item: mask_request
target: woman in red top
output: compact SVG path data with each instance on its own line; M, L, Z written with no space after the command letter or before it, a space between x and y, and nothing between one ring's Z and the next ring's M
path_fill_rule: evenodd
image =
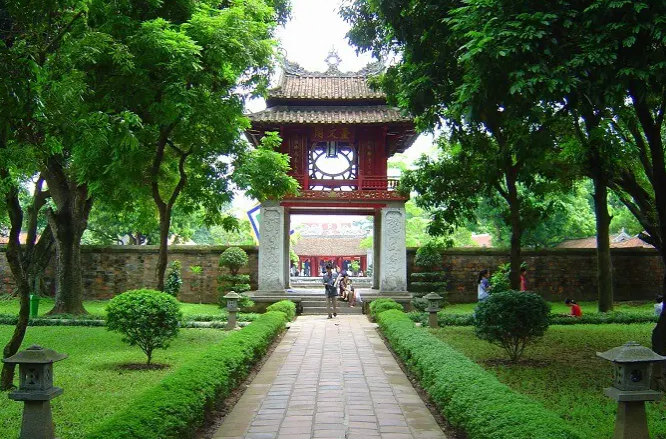
M575 301L575 300L567 298L565 301L565 304L571 307L571 314L569 314L573 317L581 317L582 315L582 311L580 307Z

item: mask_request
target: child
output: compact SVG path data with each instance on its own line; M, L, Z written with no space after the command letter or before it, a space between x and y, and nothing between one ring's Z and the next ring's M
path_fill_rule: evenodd
M344 285L344 291L350 307L354 307L356 303L356 297L352 279L351 279L347 273L343 279Z
M520 270L520 291L527 291L526 269L526 267L521 267Z
M582 311L579 305L572 299L568 298L565 300L565 304L571 307L571 312L570 316L573 317L582 317Z

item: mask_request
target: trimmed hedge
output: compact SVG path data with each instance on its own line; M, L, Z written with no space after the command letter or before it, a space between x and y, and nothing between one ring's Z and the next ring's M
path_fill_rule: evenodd
M87 326L102 327L106 325L106 321L100 316L75 316L60 315L55 316L31 318L28 323L28 326ZM227 321L228 315L224 313L216 316L212 315L194 315L186 316L183 322L181 322L181 327L198 327L195 322L212 322L211 327L225 327ZM251 322L257 319L261 315L254 313L237 313L237 322ZM0 325L16 325L18 318L16 315L4 314L0 314Z
M278 311L282 312L286 314L288 320L291 321L295 318L296 314L296 307L295 303L289 300L283 300L270 305L266 309L266 311Z
M415 281L410 283L409 292L419 293L440 292L446 291L447 282L439 281L429 281L427 282Z
M390 310L377 315L379 326L395 351L415 374L423 387L433 399L442 413L453 426L466 432L468 439L581 439L573 427L538 403L521 394L516 393L478 365L427 331L416 327L406 314L395 310Z
M404 310L403 306L392 299L386 298L379 298L372 301L369 306L370 312L371 317L376 318L378 314L388 310L395 310L402 311Z
M443 280L446 274L442 271L435 271L433 272L415 272L411 273L410 278L412 282L439 282Z
M550 314L549 319L550 325L600 324L606 324L619 323L623 324L640 323L656 323L659 318L650 312L636 312L616 311L616 312L585 314L581 318L576 318L554 314ZM439 312L438 315L438 322L440 326L470 326L474 325L474 315L470 313L462 314L452 314ZM408 314L412 321L426 324L428 321L428 317L427 313L412 312Z
M111 416L91 433L85 439L178 439L192 436L193 432L203 423L205 412L214 406L215 402L227 396L249 372L253 364L264 355L271 342L285 328L286 316L283 312L268 312L240 331L235 331L216 345L212 346L202 357L185 365L166 377L157 385L141 395L129 404L128 408Z

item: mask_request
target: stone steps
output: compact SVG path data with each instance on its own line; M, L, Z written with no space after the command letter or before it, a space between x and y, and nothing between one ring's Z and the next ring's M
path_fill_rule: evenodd
M362 315L362 306L359 304L354 307L350 307L344 302L339 302L337 308L337 315ZM302 315L327 315L327 310L325 305L321 307L304 307Z
M302 315L327 315L326 300L322 293L322 295L318 297L311 297L305 298L300 302L302 307ZM362 304L357 302L356 307L350 307L348 303L337 299L337 314L355 314L362 315Z
M312 288L323 287L322 280L320 277L290 277L290 284L292 288ZM372 288L372 278L368 277L352 277L354 288Z

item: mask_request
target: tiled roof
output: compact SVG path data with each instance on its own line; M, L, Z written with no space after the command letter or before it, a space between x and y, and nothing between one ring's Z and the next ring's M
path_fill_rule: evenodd
M653 246L643 241L637 237L631 237L628 239L620 241L613 241L614 235L611 235L610 248L635 248L639 247L648 248L653 248ZM558 248L596 248L596 237L590 237L581 239L567 240L557 245Z
M300 256L355 256L366 255L366 250L360 248L360 241L364 238L358 237L354 238L338 237L328 237L324 238L318 237L301 237L293 247L296 254Z
M249 115L250 119L254 122L285 123L308 124L316 123L321 124L343 124L366 123L411 122L410 118L402 115L398 109L384 105L375 106L303 106L299 107L287 106L277 106Z
M371 89L367 82L367 77L360 76L354 77L294 76L285 74L279 86L269 92L269 98L296 99L333 100L383 99L385 98L384 92L376 91Z

